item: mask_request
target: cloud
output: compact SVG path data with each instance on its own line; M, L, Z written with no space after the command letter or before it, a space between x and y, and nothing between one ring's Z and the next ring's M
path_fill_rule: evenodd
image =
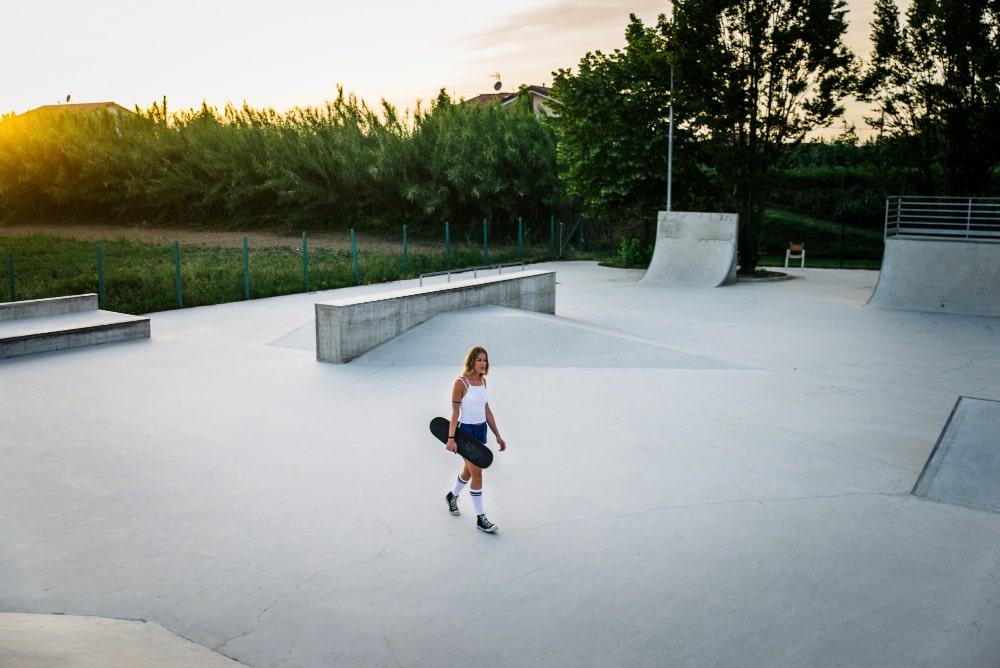
M618 43L622 43L624 31L630 13L634 13L648 22L655 20L656 14L667 12L668 4L662 0L629 1L621 0L600 1L596 0L584 0L570 1L563 0L506 17L491 28L467 35L446 45L447 47L460 49L473 58L475 53L481 52L488 57L493 57L498 53L514 52L525 44L533 44L536 49L539 42L584 43L596 36L616 34Z

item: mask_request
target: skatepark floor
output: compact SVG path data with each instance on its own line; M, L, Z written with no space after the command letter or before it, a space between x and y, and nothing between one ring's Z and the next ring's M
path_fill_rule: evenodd
M870 271L792 270L796 280L688 290L637 285L641 272L598 267L595 263L556 263L556 316L487 307L440 315L346 365L315 361L313 303L408 285L413 281L151 314L152 339L0 361L0 612L147 620L188 641L250 666L959 666L1000 667L1000 513L926 500L909 494L959 395L1000 400L1000 319L865 308L878 274ZM489 401L508 446L485 474L484 501L499 534L478 533L467 491L456 519L443 500L460 466L428 432L427 423L450 410L449 389L468 347L478 342L490 350ZM19 635L0 618L0 665L52 666L26 644L65 642L66 633Z

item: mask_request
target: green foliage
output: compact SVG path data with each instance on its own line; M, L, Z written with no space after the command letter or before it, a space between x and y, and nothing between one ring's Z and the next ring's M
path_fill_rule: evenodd
M893 160L897 145L893 139L883 139L862 144L845 140L803 142L787 153L773 175L770 201L773 207L835 222L881 229L884 223L884 203L887 196L912 192L912 184L918 177L916 170Z
M830 221L814 218L780 210L771 209L766 212L760 239L759 253L765 256L781 257L783 262L785 250L790 241L806 242L807 260L828 259L869 260L877 262L881 259L884 243L881 230L868 230L845 224L837 224Z
M898 140L898 158L920 170L919 192L926 194L981 195L988 191L993 172L1000 159L1000 6L993 0L946 1L942 0L913 0L901 25L894 0L876 0L872 37L873 51L861 82L862 99L876 104L878 113L866 122Z
M418 165L426 176L421 180L433 187L413 190L408 196L419 203L424 213L452 220L493 220L491 231L503 231L507 238L516 233L516 217L539 219L567 206L556 173L556 140L554 132L537 119L525 94L507 108L496 104L456 104L442 91L427 114L417 112L412 142L407 148L414 154L408 164Z
M838 104L852 86L852 56L842 41L847 28L844 0L775 0L771 2L743 2L736 0L676 0L672 21L661 18L660 27L673 54L677 73L679 118L694 132L723 181L732 187L733 204L740 216L740 250L743 261L741 271L752 274L758 255L758 245L775 169L785 155L814 128L826 125L843 110Z
M611 218L627 225L634 220L654 221L656 211L664 208L667 191L667 169L670 87L670 62L665 39L660 29L647 27L632 14L626 33L626 48L606 54L599 51L588 53L581 59L575 74L569 68L556 71L552 92L558 114L547 120L560 136L557 151L560 173L569 195L579 201L587 215L593 219ZM674 208L712 208L718 197L708 171L699 169L697 147L690 142L690 134L679 128L675 133L674 188Z
M612 263L614 266L625 267L647 267L653 252L653 246L648 244L643 244L640 240L633 237L621 239L617 253Z
M226 106L221 112L209 107L166 114L166 101L134 114L39 112L0 120L0 215L8 218L85 221L119 219L244 228L260 225L316 229L367 225L369 229L439 225L445 220L478 223L485 218L495 222L495 231L509 233L511 221L561 212L567 204L555 172L555 134L535 117L526 101L509 107L456 104L442 94L429 111L402 118L388 103L378 113L341 89L336 98L319 108L297 108L280 114L272 109Z

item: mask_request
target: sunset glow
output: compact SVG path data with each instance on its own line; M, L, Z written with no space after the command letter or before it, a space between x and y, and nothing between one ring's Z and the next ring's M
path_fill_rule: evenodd
M446 0L426 4L387 0L351 4L301 0L278 3L255 0L181 0L168 4L138 3L128 0L99 0L93 3L40 2L4 2L4 39L0 41L0 59L18 66L5 68L0 95L0 112L18 112L63 101L84 102L113 100L127 107L147 106L166 95L173 109L247 101L251 106L282 108L320 104L335 95L337 83L375 105L382 97L403 109L433 98L440 88L466 98L491 90L493 72L501 73L505 90L515 90L519 84L551 84L553 69L574 66L587 50L609 50L622 46L629 12L650 23L670 6L664 1L516 0L500 3L474 3ZM851 0L849 46L866 56L872 0ZM852 107L850 117L864 137L859 108Z

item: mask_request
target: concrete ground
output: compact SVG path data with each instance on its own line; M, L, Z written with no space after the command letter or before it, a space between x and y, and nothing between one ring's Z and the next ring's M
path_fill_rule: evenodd
M375 286L152 314L152 339L0 361L0 611L143 619L250 666L543 666L1000 666L1000 514L925 500L909 494L959 394L1000 400L1000 319L866 309L877 272L795 269L798 280L703 290L671 290L636 284L642 272L602 268L590 263L559 263L556 317L488 307L440 316L345 366L315 362L313 302L386 287ZM429 418L449 411L449 388L468 345L482 343L491 351L490 402L509 447L485 474L484 498L499 535L477 533L469 497L463 494L459 519L449 515L443 498L459 465L426 431Z

